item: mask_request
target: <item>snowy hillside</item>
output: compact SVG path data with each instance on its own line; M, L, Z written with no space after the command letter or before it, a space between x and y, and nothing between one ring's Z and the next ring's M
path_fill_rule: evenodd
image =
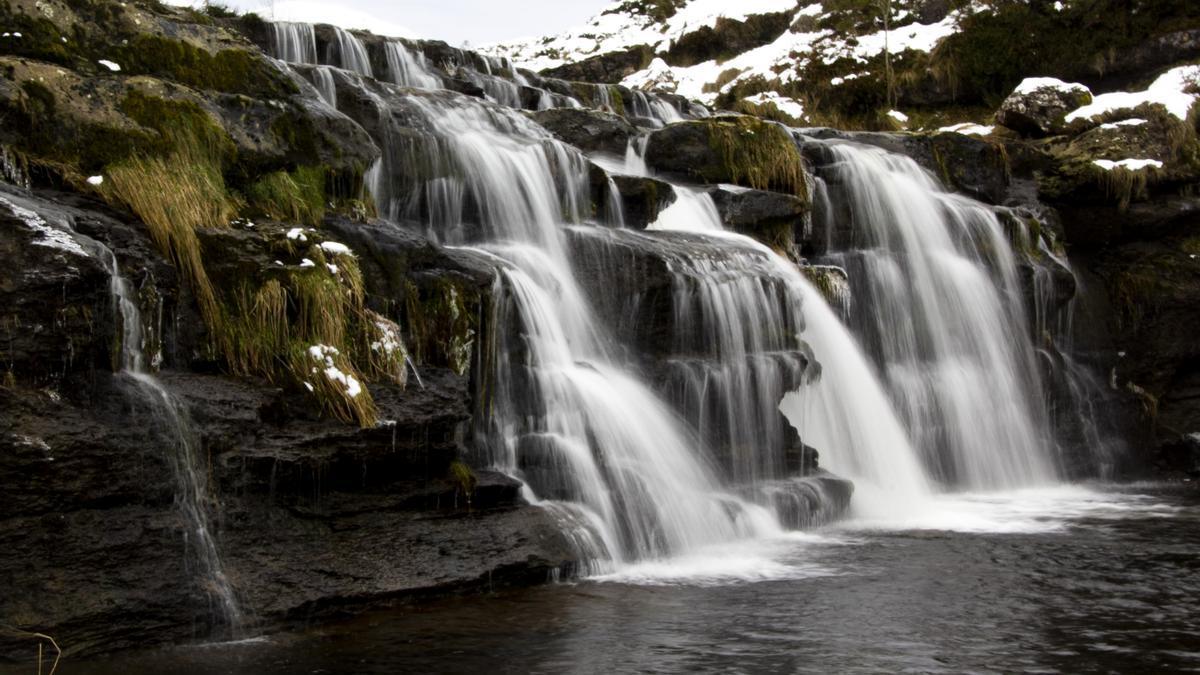
M1144 51L1144 38L1162 34L1171 24L1140 24L1139 10L1107 11L1079 0L1020 3L919 0L825 0L821 2L785 0L620 0L583 25L559 35L486 47L480 51L512 59L517 65L571 79L602 81L676 93L715 107L769 115L788 121L850 126L917 128L983 120L999 99L1024 77L1033 74L1056 75L1097 85L1097 79L1122 69L1119 50L1128 45ZM1166 53L1151 54L1168 66L1181 57L1164 46ZM1187 7L1175 10L1188 25L1196 23Z

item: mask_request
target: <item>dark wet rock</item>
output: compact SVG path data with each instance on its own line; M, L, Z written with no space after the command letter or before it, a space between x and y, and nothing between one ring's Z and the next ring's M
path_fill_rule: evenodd
M791 195L774 192L720 186L709 190L723 222L735 231L753 238L792 259L798 259L797 238L803 236L809 213L809 207L806 201Z
M623 118L614 114L588 109L558 108L532 113L533 119L559 139L586 152L604 152L619 156L624 156L630 139L638 134L636 128Z
M770 482L756 488L749 496L767 500L780 515L783 525L790 528L805 529L827 524L844 517L849 509L854 489L853 482L824 471L817 471L811 475ZM804 445L806 451L815 454L815 450Z
M996 115L997 121L1004 126L1029 136L1044 136L1064 133L1067 127L1065 118L1068 113L1090 103L1092 99L1091 92L1083 85L1044 78L1040 80L1030 80L1007 97L1001 105Z

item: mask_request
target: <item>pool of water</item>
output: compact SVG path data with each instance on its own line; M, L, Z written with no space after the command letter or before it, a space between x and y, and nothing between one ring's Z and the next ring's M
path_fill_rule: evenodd
M639 565L594 580L434 602L372 614L344 623L239 643L169 648L80 663L65 662L58 672L135 675L145 673L386 673L415 672L586 673L687 671L857 673L896 672L1200 672L1200 491L1192 485L1134 485L1051 488L1002 494L940 497L920 508L858 518L819 531L710 550L683 559Z

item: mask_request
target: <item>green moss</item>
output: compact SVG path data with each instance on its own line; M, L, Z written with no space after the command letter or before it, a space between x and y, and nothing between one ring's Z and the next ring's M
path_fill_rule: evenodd
M757 189L786 192L807 199L808 193L803 161L795 142L788 131L781 126L753 117L744 116L732 119L723 119L706 122L711 146L722 162L721 173L734 183Z
M322 167L299 167L291 172L278 171L264 176L248 188L246 192L248 215L299 224L317 226L323 221L326 208L326 172Z
M615 114L625 116L626 112L625 104L623 96L620 90L617 86L614 85L609 87L610 98Z
M137 35L117 51L123 70L129 74L146 74L174 81L196 88L266 98L283 98L299 92L294 83L259 54L244 49L228 49L212 54L183 40L176 40L143 33Z
M470 510L478 480L472 469L466 464L460 460L454 460L450 465L447 471L447 480L454 486L456 499L460 496L465 500L466 506Z

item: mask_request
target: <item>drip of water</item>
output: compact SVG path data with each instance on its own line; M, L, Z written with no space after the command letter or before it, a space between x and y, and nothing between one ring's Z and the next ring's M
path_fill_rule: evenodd
M291 22L270 22L274 56L283 61L291 63L314 65L318 64L315 30L312 24Z
M225 573L208 513L214 509L205 472L200 469L201 441L193 428L185 405L169 392L151 372L146 359L147 342L135 287L120 273L118 262L112 250L100 242L76 232L66 220L49 223L32 211L28 211L30 217L38 219L42 226L58 229L75 241L85 251L104 265L110 274L110 290L116 322L121 328L120 373L134 385L140 398L149 404L160 427L169 431L173 444L168 459L176 479L175 501L186 524L185 539L189 552L188 561L195 564L195 576L219 613L219 618L234 640L240 637L245 621L233 588Z
M371 78L373 73L368 54L362 42L353 34L339 27L334 27L336 41L329 45L329 57L326 61L337 65L343 69L352 71Z
M419 52L415 53L402 43L397 41L385 42L385 52L391 81L401 86L425 90L432 90L441 89L443 85L441 78L435 75L424 54Z
M856 283L853 322L879 366L907 428L933 474L944 484L975 489L998 489L1053 482L1057 476L1037 368L1018 282L1014 255L995 213L983 204L947 192L911 159L843 141L823 144L831 160L822 170L832 202L850 216L855 240L834 257Z

